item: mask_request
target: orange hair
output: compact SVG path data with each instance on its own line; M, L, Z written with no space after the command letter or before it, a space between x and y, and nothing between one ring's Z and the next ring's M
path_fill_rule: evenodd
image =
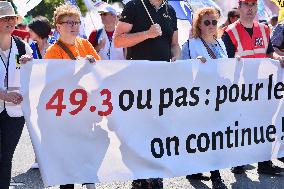
M199 26L201 23L202 18L204 15L208 15L212 14L216 16L217 20L218 19L220 18L220 14L219 14L218 10L217 10L214 8L209 7L205 7L205 8L198 9L195 15L194 16L192 27L192 37L195 38L201 37L201 30ZM218 31L216 31L216 37L215 35L216 39L218 35Z

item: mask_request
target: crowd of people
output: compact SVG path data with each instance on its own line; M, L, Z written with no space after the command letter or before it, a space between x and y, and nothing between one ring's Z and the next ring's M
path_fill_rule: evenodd
M47 18L40 16L33 18L27 26L27 31L20 25L15 29L16 24L21 24L21 18L15 12L10 2L0 0L0 101L0 189L9 189L13 154L20 138L25 122L20 105L23 99L19 91L20 87L20 66L34 59L67 59L74 60L83 58L87 59L90 63L94 63L98 60L142 60L176 62L176 60L197 59L206 64L209 59L230 58L270 58L276 60L283 66L284 62L284 23L277 21L277 17L273 16L269 24L264 24L256 21L257 7L257 0L238 0L238 7L228 12L228 18L222 26L219 22L221 12L211 7L206 7L196 11L193 19L191 36L183 45L181 49L178 43L178 30L175 10L165 0L133 0L126 4L121 15L111 6L105 7L99 11L103 27L92 31L88 40L78 37L81 22L79 9L69 4L61 4L54 12L53 24L60 37L56 40L51 39L52 26ZM140 179L132 181L132 189L163 189L163 178L151 178L149 179ZM273 165L271 161L258 162L258 173L274 175L281 173L281 168ZM221 189L226 188L221 178L219 170L212 170L211 177L213 188ZM233 173L240 174L245 172L244 166L238 166L231 169ZM187 175L187 179L204 179L204 175L200 174ZM61 189L73 189L75 184L71 183L66 185L60 185ZM94 189L95 185L91 183L86 183L87 189ZM32 167L37 168L37 163Z

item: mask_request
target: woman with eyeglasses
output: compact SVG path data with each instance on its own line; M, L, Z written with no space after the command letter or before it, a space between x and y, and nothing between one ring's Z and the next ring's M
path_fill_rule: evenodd
M204 64L207 59L228 58L225 46L223 42L220 38L218 32L219 32L218 27L218 23L219 15L216 9L207 7L198 10L194 17L192 28L192 38L190 39L183 45L182 50L181 59L200 59Z
M23 55L31 56L32 52L28 44L23 41L19 38L11 35L17 23L21 20L20 16L16 14L10 2L4 1L0 1L0 189L8 189L10 184L11 176L12 161L13 155L20 138L25 122L21 108L21 103L23 98L19 91L20 91L20 75L21 65L19 62L19 58Z
M46 51L44 58L47 59L72 59L74 60L80 58L87 58L91 62L95 62L96 60L100 60L100 57L95 50L92 45L88 40L78 37L81 22L80 19L80 11L74 6L70 4L66 3L56 8L53 19L54 19L54 24L56 28L60 35L60 36L57 42L49 47Z
M203 64L209 59L228 58L225 46L222 40L218 36L218 20L220 15L216 9L207 7L198 10L194 17L192 29L192 39L190 39L183 45L181 59L200 59ZM225 189L226 187L223 182L221 178L219 170L214 170L216 171L211 171L211 177L213 189ZM188 175L186 179L208 179L200 173L198 174Z
M70 59L74 60L80 58L86 58L91 63L95 62L96 60L100 60L100 57L92 45L88 40L78 37L81 22L80 21L80 11L74 6L70 4L66 3L56 8L54 15L54 22L56 29L60 35L59 40L48 48L44 57L44 59ZM60 189L74 189L74 184L68 184L66 185L60 185Z

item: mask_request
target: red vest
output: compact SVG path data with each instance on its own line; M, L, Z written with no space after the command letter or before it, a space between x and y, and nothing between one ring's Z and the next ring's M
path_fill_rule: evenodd
M253 24L253 34L251 38L249 34L245 29L244 26L241 24L239 20L227 27L226 31L230 37L235 47L236 51L235 56L239 56L243 58L266 58L267 56L267 52L268 44L270 37L270 33L269 29L266 25L255 22Z

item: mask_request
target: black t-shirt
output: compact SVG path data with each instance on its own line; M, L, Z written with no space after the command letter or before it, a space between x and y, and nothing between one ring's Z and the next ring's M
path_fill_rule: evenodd
M226 47L228 58L234 58L235 56L236 49L230 37L227 32L223 32L225 33L223 34L222 39ZM267 40L269 40L268 45L267 52L265 53L269 54L274 52L274 50L270 39ZM249 34L251 38L253 34L253 28L245 28L245 29Z
M162 61L169 61L171 58L171 50L172 38L174 31L177 31L177 21L176 14L173 8L169 5L165 4L156 10L154 6L150 4L149 0L143 0L154 22L160 25L162 30L162 36L157 37L152 39L148 39L131 47L127 48L127 59L141 60ZM149 29L152 23L143 5L140 0L132 0L126 4L124 9L122 13L120 21L128 23L134 25L129 33L135 33L145 31Z

